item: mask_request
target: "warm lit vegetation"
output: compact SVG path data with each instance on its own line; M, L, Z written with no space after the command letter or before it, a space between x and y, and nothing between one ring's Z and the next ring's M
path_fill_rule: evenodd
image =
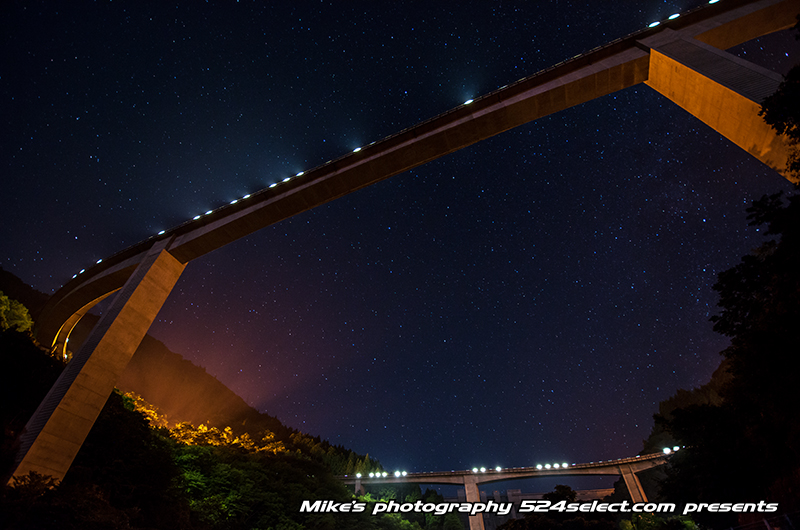
M277 440L275 434L264 429L254 433L181 422L173 425L159 409L134 393L124 395L114 392L61 485L51 479L33 474L15 481L14 487L6 488L0 506L4 528L113 529L146 528L183 529L277 529L328 528L432 530L463 528L457 519L420 514L415 515L321 514L299 513L302 500L329 500L348 503L353 497L352 492L335 478L335 474L381 470L378 461L295 431L285 440ZM14 439L65 365L34 344L27 335L9 330L0 333L0 383L4 432L2 462L4 473L10 473ZM377 491L360 500L369 502L397 498L442 500L433 492L420 493L418 486L410 486L408 493L389 489Z

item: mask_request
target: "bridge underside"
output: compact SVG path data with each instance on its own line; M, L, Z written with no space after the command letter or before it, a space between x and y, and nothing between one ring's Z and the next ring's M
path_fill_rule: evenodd
M348 155L260 192L143 242L99 263L67 284L53 296L46 307L37 333L41 343L64 349L73 326L95 303L122 288L109 310L26 426L15 477L34 469L62 479L89 430L127 362L151 324L187 262L267 226L520 125L628 87L645 82L781 173L785 167L787 151L784 141L762 123L757 114L760 95L774 91L781 78L715 48L732 46L770 32L791 27L800 8L800 0L730 0L702 9L656 28L622 39L548 69ZM148 272L152 259L170 271L162 273ZM71 389L84 384L85 392ZM123 314L136 316L122 321Z

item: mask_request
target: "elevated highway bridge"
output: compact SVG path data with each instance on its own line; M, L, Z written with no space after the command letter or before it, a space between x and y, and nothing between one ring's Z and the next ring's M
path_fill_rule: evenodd
M555 65L313 169L283 177L270 186L166 230L80 271L52 296L43 312L36 332L39 341L64 354L72 329L85 313L102 300L117 293L107 310L30 420L21 436L13 476L23 476L32 471L62 479L122 372L186 266L192 260L272 224L505 131L537 119L638 84L647 84L783 175L789 146L758 117L759 103L779 86L781 76L723 51L760 36L794 26L800 0L712 0L706 6L662 22Z

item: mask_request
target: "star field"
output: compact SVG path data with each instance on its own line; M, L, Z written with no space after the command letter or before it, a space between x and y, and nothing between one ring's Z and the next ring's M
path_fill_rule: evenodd
M642 84L518 128L275 225L190 263L150 332L222 381L255 407L294 427L380 459L388 469L433 470L608 459L636 454L649 433L659 400L708 381L728 341L711 331L716 276L761 242L759 231L746 225L744 208L761 195L791 188L787 181ZM0 9L4 56L0 83L4 126L0 132L3 180L2 266L42 291L52 292L83 267L166 228L411 125L551 65L700 4L695 1L648 1L615 10L570 2L402 3L278 3L224 2L145 5L115 1L63 5L59 3L9 3ZM798 59L799 43L783 32L731 50L744 58L784 74Z

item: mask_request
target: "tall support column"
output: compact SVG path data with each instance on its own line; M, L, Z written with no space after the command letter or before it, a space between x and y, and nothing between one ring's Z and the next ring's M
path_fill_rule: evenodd
M25 476L32 471L62 480L127 364L152 323L185 267L166 250L169 240L163 240L152 248L119 292L109 308L101 318L79 351L69 363L27 424L21 436L13 477Z
M649 78L645 83L680 106L737 145L787 178L786 165L789 154L789 148L784 138L776 133L758 114L762 100L776 91L782 79L780 75L694 39L684 39L674 32L667 32L639 43L650 48Z
M632 469L630 465L622 465L618 467L632 500L633 503L647 502L647 497L638 478Z
M475 503L481 502L480 495L479 485L476 477L470 476L464 476L464 482L466 497L466 502ZM479 513L473 516L469 516L470 530L485 530L483 515Z
M361 481L361 477L357 477L355 483L354 491L355 495L365 495L366 493L365 489Z

